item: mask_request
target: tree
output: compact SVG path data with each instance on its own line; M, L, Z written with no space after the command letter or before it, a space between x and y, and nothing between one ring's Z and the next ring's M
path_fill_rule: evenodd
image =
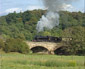
M76 50L75 54L80 54L85 55L84 51L85 53L85 34L84 36L85 32L85 28L80 26L77 27L75 27L73 33L72 37L73 39L71 43L71 44L74 48L75 52ZM80 52L81 50L81 54Z
M43 36L51 36L51 33L47 31L44 31L43 34Z
M31 17L30 11L27 11L22 14L22 19L24 23L27 21L29 21Z
M17 21L16 14L17 16L16 12L12 13L11 13L6 16L6 21L9 25L11 22L16 23Z
M5 45L3 49L5 52L14 52L25 53L29 53L29 48L27 44L22 40L21 39L17 39L9 38L11 39L7 39Z
M85 32L85 28L80 26L76 26L78 27L72 27L64 30L63 35L61 36L72 38L72 41L69 42L69 47L68 45L67 49L71 54L79 54L77 55L82 54L83 55L85 51L85 34L84 36ZM80 52L81 52L81 53L80 54Z
M0 49L4 47L4 45L5 45L3 40L1 38L0 41Z

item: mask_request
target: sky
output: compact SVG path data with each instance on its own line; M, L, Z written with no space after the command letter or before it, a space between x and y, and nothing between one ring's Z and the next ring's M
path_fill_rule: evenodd
M45 9L44 5L43 4L42 0L0 0L0 16L7 15L5 14L11 13L15 11L18 13L18 12L22 11L23 12L27 10L41 9ZM65 9L72 12L73 11L77 11L75 12L80 11L84 12L84 0L76 0L76 2L74 2L71 4L65 6Z

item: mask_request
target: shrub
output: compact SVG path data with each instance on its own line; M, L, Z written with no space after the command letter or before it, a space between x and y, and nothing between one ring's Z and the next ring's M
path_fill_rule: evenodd
M0 49L4 47L4 43L2 39L0 39Z
M6 52L15 52L24 53L28 53L29 51L29 47L28 46L23 40L19 39L15 39L11 38L12 39L7 39L3 50Z

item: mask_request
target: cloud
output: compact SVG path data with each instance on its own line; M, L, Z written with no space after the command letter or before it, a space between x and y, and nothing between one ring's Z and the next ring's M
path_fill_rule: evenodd
M2 12L0 12L0 16L1 16L5 13Z
M65 11L76 12L80 12L78 11L84 12L84 8L83 10L81 6L81 9L74 6L73 5L64 3L62 7L64 9L61 9Z
M30 10L41 9L46 9L44 7L40 6L29 6L25 9Z
M40 6L36 6L32 5L34 6L28 6L28 7L24 9L20 8L13 8L7 9L4 11L0 11L0 16L5 15L7 15L9 13L13 13L15 10L18 14L20 11L24 12L22 11L28 10L41 9L46 9L44 7Z
M21 10L22 12L24 11L20 8L9 8L11 9L7 9L4 11L0 11L0 16L5 15L7 15L9 13L13 13L15 10L18 14Z
M4 11L7 13L13 13L15 10L17 13L23 10L20 8L11 8Z
M74 7L70 4L65 4L64 2L63 6L63 10L72 11L70 12L75 11L76 11L75 8L76 7Z

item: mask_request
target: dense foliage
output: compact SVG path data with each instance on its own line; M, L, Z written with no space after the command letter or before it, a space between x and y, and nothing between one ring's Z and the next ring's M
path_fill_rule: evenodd
M0 39L0 49L4 47L5 44L4 43L2 39Z
M15 39L11 38L12 39L7 39L5 43L5 47L4 45L3 50L6 52L14 52L25 53L29 53L29 47L28 46L23 40L19 39Z
M64 30L63 33L63 37L72 37L72 41L68 42L68 45L70 45L66 48L64 48L65 50L66 51L70 54L74 54L81 55L81 54L85 55L85 27L77 26L76 27L72 27Z
M65 37L69 37L73 38L73 41L71 42L69 42L69 46L70 47L66 48L66 50L71 52L72 53L76 54L85 50L85 35L84 37L85 31L85 14L80 12L73 12L63 11L59 12L60 16L60 23L58 27L55 27L51 30L43 29L45 30L39 33L37 33L36 28L37 22L40 20L41 16L45 14L46 10L34 10L32 11L26 11L22 13L23 12L18 13L14 12L15 13L9 13L9 14L5 16L1 16L0 19L0 36L4 38L5 39L16 38L14 39L18 38L23 40L27 40L32 41L36 34L37 35L50 36ZM5 46L9 46L7 45L10 44L10 42L7 42L9 43ZM13 49L12 51L14 51Z

